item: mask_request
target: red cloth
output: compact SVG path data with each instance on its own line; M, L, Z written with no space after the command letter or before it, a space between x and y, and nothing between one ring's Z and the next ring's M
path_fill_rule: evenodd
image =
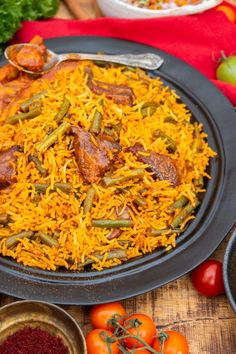
M167 52L185 61L193 66L210 79L229 99L236 106L236 85L229 84L216 80L215 73L221 50L227 55L236 51L236 23L231 23L227 18L224 13L212 9L201 14L186 16L171 17L167 18L145 19L130 20L124 19L101 18L93 20L68 20L56 19L40 21L26 21L18 32L15 37L15 42L28 42L34 35L38 34L45 38L50 38L60 36L67 36L94 35L119 38L135 41L151 45ZM232 6L236 10L236 7Z

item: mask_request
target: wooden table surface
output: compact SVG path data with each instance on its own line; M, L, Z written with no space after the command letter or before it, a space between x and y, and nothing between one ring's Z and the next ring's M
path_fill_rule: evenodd
M129 314L136 312L145 313L153 317L159 329L171 329L180 331L185 334L189 342L190 348L190 354L236 354L236 315L232 310L226 296L221 296L213 298L208 298L198 295L191 283L189 274L160 288L137 297L135 297L122 301ZM90 328L88 317L89 307L75 306L62 306L67 310L77 319L82 326L86 333ZM86 13L91 18L101 15L95 6L93 0L78 0L78 2ZM61 3L60 8L56 16L62 18L74 18L73 14L69 11L65 3ZM228 236L211 257L222 260L227 242L229 237ZM1 295L0 300L1 305L14 301L15 299L9 296ZM230 1L236 3L236 0Z

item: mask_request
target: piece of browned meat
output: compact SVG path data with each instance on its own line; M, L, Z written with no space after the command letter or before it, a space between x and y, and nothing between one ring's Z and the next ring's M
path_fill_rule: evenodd
M117 85L106 83L101 81L95 80L90 77L89 78L87 84L91 91L96 94L99 95L105 94L107 98L112 99L113 99L115 103L120 104L132 106L133 100L133 93L132 89L128 86L124 85Z
M8 63L1 67L0 68L0 82L3 83L8 82L17 78L19 74L19 70L10 64Z
M41 53L44 57L46 55L47 49L44 43L44 39L38 35L37 35L33 37L30 42L32 44L38 45Z
M124 219L131 220L129 209L127 206L125 208L122 206L116 209L115 208L115 212L117 219ZM110 240L117 238L121 235L123 231L120 229L112 229L107 236L107 239Z
M75 151L75 154L79 169L85 183L94 183L98 178L103 176L104 174L109 168L119 152L122 150L119 144L114 142L110 137L103 135L99 137L95 136L89 132L80 127L73 127L72 132L75 137L73 143L73 147Z
M112 240L117 238L121 235L123 231L122 230L118 228L119 229L112 229L107 236L108 241L109 240Z
M20 110L20 102L26 100L32 96L32 91L31 86L32 80L28 74L21 72L18 79L7 82L3 85L0 82L0 114L2 114L2 119L15 114ZM68 73L74 71L76 67L80 65L80 61L66 61L60 63L47 73L35 80L36 82L41 83L47 81L48 83L54 80L55 76L58 71L62 70Z
M3 84L0 83L0 114L2 114L3 110L7 107L12 100L14 98L23 90L28 87L31 81L30 80L27 76L21 76L21 77L15 80L10 81Z
M40 47L33 47L23 46L21 50L16 54L15 59L16 63L20 66L28 70L35 72L40 71L43 69L44 61L43 55L42 55Z
M12 50L11 52L11 56L18 65L27 69L31 71L37 72L42 70L44 64L44 60L46 60L46 52L47 54L46 48L44 44L43 38L37 35L29 42L34 45L36 46L27 46L23 44L20 50L16 51Z
M16 152L18 152L21 150L19 146L14 146L9 149L1 151L0 154L0 189L2 189L8 186L14 182L15 182L15 166L14 166L17 160Z
M151 150L145 150L141 144L136 144L133 146L128 148L127 150L131 152L137 157L138 161L140 161L144 163L149 165L150 167L151 172L154 172L153 177L160 180L166 180L170 181L173 186L177 186L179 183L179 173L177 168L173 159L172 159L168 156L159 154ZM147 153L150 155L146 156L145 155L139 153Z

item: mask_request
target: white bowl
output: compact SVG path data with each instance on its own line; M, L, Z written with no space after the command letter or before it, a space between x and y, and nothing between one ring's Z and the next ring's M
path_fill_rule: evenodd
M125 18L147 18L160 17L175 16L192 14L202 12L218 5L223 0L203 0L201 4L195 5L188 5L169 9L157 10L151 10L137 7L125 2L121 0L97 0L99 6L103 14L108 17Z

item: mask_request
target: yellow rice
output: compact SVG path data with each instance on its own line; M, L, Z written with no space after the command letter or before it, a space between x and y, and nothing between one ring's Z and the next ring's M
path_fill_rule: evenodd
M191 149L194 137L194 124L190 124L191 114L185 105L179 101L177 94L164 85L158 77L154 79L149 77L140 70L133 71L120 67L102 68L88 62L83 62L72 71L62 70L57 72L53 80L34 81L27 93L28 97L45 89L49 92L42 100L42 114L36 118L13 125L3 124L7 115L16 113L18 105L26 99L20 99L19 104L6 109L0 120L0 151L18 144L24 148L24 154L19 153L16 168L17 181L8 188L0 191L0 213L8 213L13 221L6 227L0 226L0 253L4 256L8 256L25 265L54 271L59 267L75 270L84 270L77 266L89 258L94 260L92 269L100 270L120 264L122 259L106 259L110 250L117 249L125 249L129 259L149 253L160 247L164 247L168 250L175 246L177 234L173 232L167 232L159 236L150 236L149 228L163 229L168 228L178 210L172 215L168 207L183 194L194 204L196 194L202 191L193 184L193 179L197 179L201 176L209 178L207 171L208 162L215 154L208 145L206 140L207 136L199 123L198 128L202 142L201 152L194 155ZM42 166L50 171L48 177L42 177L34 165L28 162L28 156L35 153L35 145L43 140L48 130L57 128L54 118L65 96L69 99L71 116L64 120L75 126L79 124L88 130L96 107L103 114L102 129L109 124L121 124L120 141L122 152L114 164L114 172L115 176L128 174L130 169L148 167L136 159L132 153L125 152L125 148L140 142L144 148L172 157L176 163L182 182L175 188L167 181L154 180L151 173L146 170L143 181L130 180L122 184L123 188L130 187L131 194L116 194L116 187L103 187L100 182L93 185L97 193L92 211L84 216L82 207L88 187L83 181L78 169L73 150L69 150L70 135L64 135L40 157L44 162ZM134 92L135 98L133 107L118 105L104 96L102 109L99 103L101 96L97 96L87 87L85 69L89 65L92 69L95 78L105 82L130 86ZM91 226L91 219L115 219L114 208L128 205L134 226L124 230L119 238L111 240L106 239L110 230ZM59 247L51 247L44 244L38 239L21 239L13 248L7 248L5 242L8 237L24 230L43 231L49 235L57 235ZM59 190L52 192L48 189L45 195L38 198L36 191L32 188L32 183L48 183L52 186L57 182L69 182L73 187L73 192L68 195ZM153 139L153 132L157 129L162 130L176 142L177 148L175 153L168 153L166 141L162 139ZM148 191L145 195L147 206L138 208L133 204L133 199L142 187L146 187ZM156 112L143 118L141 112L142 105L147 102L157 102ZM168 116L176 120L175 124L164 121ZM101 260L96 258L96 253L105 256ZM191 215L185 222L186 224L195 216ZM78 196L74 191L79 189Z

